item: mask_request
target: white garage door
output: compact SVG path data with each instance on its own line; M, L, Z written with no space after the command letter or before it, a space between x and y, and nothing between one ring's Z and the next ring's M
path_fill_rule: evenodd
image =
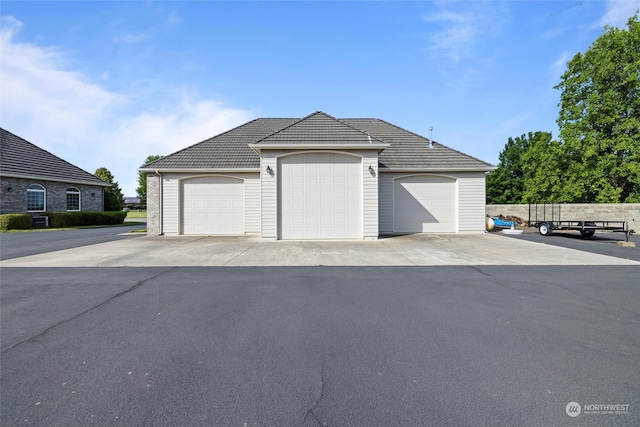
M226 177L211 176L184 180L182 184L182 199L183 213L182 217L183 229L183 234L207 235L226 234L243 234L245 230L244 221L244 180Z
M280 239L323 239L362 238L362 167L360 158L341 154L327 153L306 153L282 158L279 163L279 235Z
M457 202L456 181L445 177L424 175L417 175L394 180L394 232L398 233L443 232L457 232Z

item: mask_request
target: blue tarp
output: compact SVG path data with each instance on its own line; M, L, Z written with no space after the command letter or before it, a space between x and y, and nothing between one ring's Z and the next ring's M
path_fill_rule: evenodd
M502 220L498 218L493 218L494 224L494 226L499 227L510 227L515 224L512 222Z

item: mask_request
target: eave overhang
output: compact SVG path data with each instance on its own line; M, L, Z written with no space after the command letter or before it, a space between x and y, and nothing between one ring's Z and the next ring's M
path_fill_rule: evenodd
M164 168L139 168L138 170L142 172L149 173L217 173L250 173L255 172L260 173L260 167L248 168L168 168Z
M392 168L383 166L379 166L378 171L381 173L406 172L416 172L420 173L429 172L440 172L438 173L447 172L488 172L498 169L492 166L490 167L446 167L421 168L417 167L403 168Z
M104 182L98 182L81 180L73 179L68 179L52 177L45 177L36 175L5 173L0 173L0 177L24 179L45 181L52 182L57 182L73 184L78 184L95 186L110 187L111 184Z

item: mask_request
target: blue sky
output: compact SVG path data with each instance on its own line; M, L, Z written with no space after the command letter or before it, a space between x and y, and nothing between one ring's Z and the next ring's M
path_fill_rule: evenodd
M258 117L303 117L319 109L336 117L377 117L427 137L432 126L434 140L494 164L509 137L536 131L551 131L556 137L559 91L554 89L571 56L586 50L601 33L604 25L623 27L640 6L640 0L574 1L281 1L2 1L0 8L0 126L90 172L103 165L112 172L126 196L135 196L138 168L148 154L168 154Z

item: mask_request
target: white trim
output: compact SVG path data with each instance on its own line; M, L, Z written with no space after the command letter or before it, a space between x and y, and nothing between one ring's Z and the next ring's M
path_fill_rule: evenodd
M77 212L82 211L82 193L78 188L74 187L71 187L67 188L66 193L65 193L67 197L65 201L66 207L67 207L66 211L69 212ZM70 194L77 194L78 196L78 209L76 210L72 210L68 209L68 195ZM70 190L75 190L73 191L68 191Z
M245 189L246 179L235 176L222 174L202 174L198 175L194 175L186 177L177 178L177 192L178 210L177 214L178 224L178 235L184 235L184 196L183 192L184 188L184 182L187 181L199 178L218 177L228 178L240 181L242 183L243 199L243 214L246 208L246 200ZM244 232L241 234L230 234L233 235L242 235L246 234L246 222L243 217L243 228Z
M412 173L414 174L400 175L398 176L393 178L393 182L399 179L402 179L414 176L438 176L449 179L453 180L457 180L459 178L451 175L438 174L430 173Z
M27 204L26 209L27 207L27 212L46 212L47 202L47 188L42 185L35 183L31 183L27 188L26 200ZM29 210L29 204L28 195L29 191L35 192L44 194L43 195L43 208L42 210L38 209L33 210ZM33 189L29 187L36 186L40 187L40 189Z
M345 152L340 150L320 150L322 151L314 150L303 150L301 151L294 151L281 154L275 157L276 161L283 157L287 157L302 154L307 154L312 153L310 154L326 153L341 154L359 158L362 159L363 157L361 154L349 152Z
M402 234L408 234L403 232L399 232L395 230L396 221L395 214L396 210L395 203L396 205L395 185L397 180L418 176L439 177L453 181L452 183L455 189L454 200L455 205L454 220L454 229L453 233L459 233L459 188L458 190L459 182L459 178L454 176L441 174L427 173L414 173L412 174L400 175L392 179L391 191L392 197L391 199L392 203L392 233L397 235Z
M363 198L364 200L364 156L360 153L347 152L340 150L303 150L299 151L286 152L275 156L274 159L276 166L275 171L275 184L276 188L275 195L275 235L277 240L283 240L282 231L281 214L282 204L282 177L281 173L282 165L282 160L290 157L308 154L334 154L342 156L351 157L358 160L358 164L360 173L359 186L359 192L360 196L358 209L360 213L359 224L359 235L355 238L360 240L364 239L364 234L365 220Z
M497 167L493 167L479 168L481 167L463 168L450 167L444 168L397 168L381 167L378 169L380 173L418 173L416 174L425 173L442 173L471 172L485 172L492 171L497 169Z
M159 172L164 173L200 173L204 174L219 173L252 173L259 172L260 168L258 167L253 167L251 168L138 168L139 171L148 173L152 172L157 173Z

